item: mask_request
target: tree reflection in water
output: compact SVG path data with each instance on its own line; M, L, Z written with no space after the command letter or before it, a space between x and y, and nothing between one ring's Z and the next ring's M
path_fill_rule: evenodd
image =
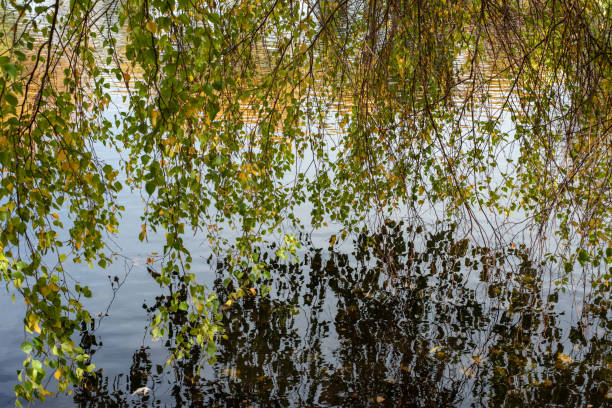
M524 247L495 250L470 244L467 240L453 240L453 228L432 234L389 222L377 234L357 238L354 253L348 254L309 247L295 264L270 263L273 289L270 296L246 296L224 311L227 338L220 346L215 364L199 371L200 355L196 349L191 358L173 362L169 365L153 364L147 346L135 351L129 374L109 378L101 371L89 377L75 393L75 401L82 406L404 406L414 407L472 406L603 406L608 402L611 373L609 299L591 299L578 320L567 315L572 305L552 289L544 289L544 267L531 262ZM83 347L93 353L98 345L89 330L83 330ZM179 309L173 317L173 328L189 324ZM171 290L180 295L186 288L177 276ZM145 385L152 389L147 395L132 395L133 391ZM228 293L219 278L214 287L222 296ZM175 330L164 346L172 350ZM157 302L167 302L168 296L159 296ZM221 273L228 265L218 264Z

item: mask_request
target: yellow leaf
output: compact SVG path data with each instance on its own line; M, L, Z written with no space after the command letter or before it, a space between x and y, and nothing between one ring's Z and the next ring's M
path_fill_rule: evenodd
M57 370L56 370L54 374L54 378L59 381L62 375L61 371L59 369Z
M47 296L50 292L48 288L49 287L44 286L40 288L40 292L44 297L48 297Z
M571 357L561 353L559 353L557 357L558 364L559 363L563 365L567 365L573 362L573 360Z
M146 23L146 27L148 31L154 34L157 32L157 28L158 28L155 22L154 22L151 21Z
M442 346L435 346L437 347L433 347L430 351L429 349L429 353L433 353L438 350L442 348Z
M30 314L28 318L28 323L26 327L25 327L28 332L36 331L37 333L41 332L40 328L38 324L39 317L37 315L31 314Z
M151 114L151 119L153 126L155 126L157 122L157 119L159 115L159 111L152 111Z
M332 247L335 243L336 239L336 235L332 235L330 239L330 241L329 246Z
M376 398L376 402L379 403L381 403L385 401L385 398L381 396L377 396Z
M59 220L59 218L58 214L54 212L54 213L51 214L53 218L56 218L54 219Z
M255 296L257 293L256 289L254 288L250 288L250 291L253 296Z

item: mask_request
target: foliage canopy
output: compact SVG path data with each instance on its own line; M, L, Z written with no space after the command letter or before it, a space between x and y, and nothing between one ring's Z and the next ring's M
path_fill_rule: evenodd
M192 324L181 332L177 359L198 345L214 356L216 336L221 334L219 300L190 273L192 258L185 242L186 232L195 232L233 265L225 284L235 283L237 299L268 273L258 254L257 246L289 228L320 227L330 222L340 224L338 240L359 229L367 219L393 215L418 219L427 211L462 224L465 234L500 245L510 236L524 235L542 255L565 267L558 281L567 282L575 264L607 267L612 259L612 110L612 7L610 2L593 0L472 0L210 1L114 0L28 1L3 0L0 45L0 271L10 293L26 302L25 329L29 334L21 349L28 355L15 393L28 400L49 395L47 379L53 376L62 392L94 367L71 339L80 323L92 319L81 300L92 292L71 280L69 262L84 262L104 268L117 257L107 243L120 227L123 208L117 197L122 188L140 189L146 198L140 241L154 230L166 234L158 283L167 287L175 274L185 277L188 285L187 295L159 308L152 330L153 336L164 336L169 312L187 310ZM104 162L95 151L103 145L125 153L119 167ZM609 290L610 273L582 276L599 291ZM115 109L111 88L123 84L125 109ZM278 255L295 252L297 241L288 233ZM310 220L299 220L295 210L307 204L311 209ZM540 245L546 237L556 245Z

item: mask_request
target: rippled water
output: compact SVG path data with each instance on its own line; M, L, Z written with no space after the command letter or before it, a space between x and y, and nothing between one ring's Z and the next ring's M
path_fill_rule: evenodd
M174 346L173 334L165 341L151 342L146 327L157 304L165 302L169 293L161 294L152 277L154 270L137 264L129 273L104 318L82 328L80 344L100 369L69 396L49 399L47 406L121 407L126 406L380 406L605 406L610 380L610 322L605 299L597 299L588 310L576 310L582 303L569 295L545 289L545 266L532 263L523 248L492 249L474 246L467 240L456 241L452 226L434 225L429 231L389 221L378 231L356 237L352 251L317 248L305 235L296 262L282 263L270 262L273 292L265 297L249 295L223 311L227 338L221 342L216 363L200 367L199 352L190 359L165 364ZM21 358L18 352L20 324L15 306L1 330L3 361L1 372L2 399L9 403L9 388ZM87 276L99 297L93 300L92 312L104 311L112 293L108 279L93 270ZM220 280L226 265L213 257L199 265L200 272L223 298L227 293ZM173 327L188 324L181 311L172 316ZM177 275L171 292L182 294L186 289ZM133 394L140 387L149 387L147 395ZM274 248L263 248L263 254L273 253Z

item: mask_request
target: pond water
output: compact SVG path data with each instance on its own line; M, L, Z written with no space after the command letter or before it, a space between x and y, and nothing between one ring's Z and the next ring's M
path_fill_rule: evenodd
M575 296L545 289L545 267L531 262L523 247L496 251L454 238L453 226L435 225L428 231L388 220L379 230L356 237L353 244L337 249L318 246L307 236L300 237L304 245L293 261L277 263L273 247L261 249L274 278L269 283L274 290L266 297L248 295L223 311L227 338L220 342L215 364L203 363L197 350L191 358L165 364L174 346L174 331L164 340L153 342L147 332L153 309L167 300L168 293L162 293L152 277L156 270L138 262L131 267L115 266L108 277L104 271L74 271L76 279L86 279L96 295L89 306L94 315L101 313L88 328L83 326L78 341L99 369L68 396L51 397L42 405L55 407L192 406L411 406L430 407L453 406L605 406L610 396L610 322L605 299L596 299L587 310L575 309L583 304ZM0 331L2 364L0 368L0 403L11 404L11 387L23 356L17 351L23 338L20 308L1 298L6 311ZM201 250L198 275L225 300L228 292L221 283L226 264ZM183 311L173 314L171 329L187 324ZM176 275L170 290L184 295L186 287ZM149 387L146 395L133 393L141 387Z

